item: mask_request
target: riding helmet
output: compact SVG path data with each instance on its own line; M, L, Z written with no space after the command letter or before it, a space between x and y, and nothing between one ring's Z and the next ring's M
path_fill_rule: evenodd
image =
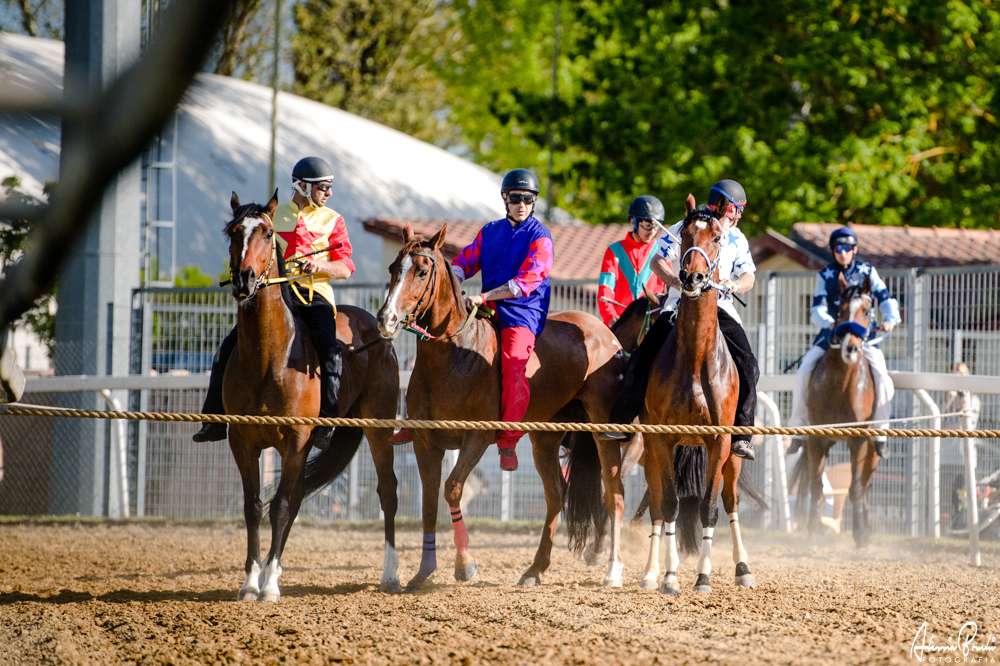
M829 247L832 248L836 245L847 245L853 247L858 247L858 240L855 232L848 227L845 226L838 229L831 234L829 242Z
M635 198L631 203L628 212L628 217L632 223L634 228L637 228L637 219L651 219L661 223L665 220L665 210L661 201L656 197L649 195L642 195Z
M501 193L505 193L513 190L521 190L530 192L537 195L540 190L539 183L535 175L529 169L518 168L510 171L504 176L501 187Z
M712 186L708 198L708 206L718 211L718 205L720 200L724 198L728 200L728 203L741 207L745 206L747 202L746 194L743 187L739 183L734 180L728 179L723 179Z
M305 157L296 163L292 172L292 178L296 181L302 181L311 183L334 179L332 166L320 157Z

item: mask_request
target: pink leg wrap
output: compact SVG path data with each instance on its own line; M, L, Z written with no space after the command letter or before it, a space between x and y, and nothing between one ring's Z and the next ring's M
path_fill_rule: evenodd
M454 532L454 540L458 554L462 555L467 553L470 540L464 521L460 507L451 508L451 514Z

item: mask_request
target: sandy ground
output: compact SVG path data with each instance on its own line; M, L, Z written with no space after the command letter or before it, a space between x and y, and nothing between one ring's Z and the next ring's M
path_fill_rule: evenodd
M429 589L413 595L378 593L383 541L379 530L297 524L293 529L283 563L282 600L275 604L234 601L243 577L245 532L239 524L0 523L0 664L226 664L230 663L385 664L649 664L654 663L809 664L919 663L909 652L920 627L928 622L923 644L948 646L966 622L976 622L978 633L972 645L996 645L1000 629L1000 551L995 544L984 544L982 568L970 568L962 543L878 539L866 554L856 553L849 536L831 536L821 548L810 547L800 534L749 533L745 539L757 588L735 588L728 531L720 530L714 551L713 594L694 593L694 559L681 566L682 595L673 598L637 588L648 538L636 532L627 539L625 588L601 589L604 566L589 567L566 550L562 535L542 587L518 588L514 584L532 559L538 531L502 532L488 526L471 526L472 550L479 564L479 576L470 583L455 583L451 572L454 554L450 533L438 533L439 568ZM419 565L420 533L412 529L400 532L401 579L406 582ZM940 653L923 652L924 663L999 663L1000 651L970 652L968 661L944 662Z

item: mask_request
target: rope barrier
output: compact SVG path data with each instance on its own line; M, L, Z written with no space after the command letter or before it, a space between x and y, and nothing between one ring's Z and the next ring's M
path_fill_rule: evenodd
M561 432L579 431L586 432L613 431L631 433L715 435L723 434L824 436L833 437L884 437L1000 438L1000 430L886 429L817 426L799 427L785 427L613 424L528 422L385 419L192 414L180 413L111 411L86 410L11 403L0 405L0 415L135 420L194 423L211 422L235 425L312 426L433 429L448 430L507 430Z

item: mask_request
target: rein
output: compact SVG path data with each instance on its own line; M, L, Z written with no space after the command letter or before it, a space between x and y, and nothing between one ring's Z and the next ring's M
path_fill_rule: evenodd
M479 313L479 308L473 308L459 330L452 334L444 336L435 336L422 327L416 324L416 320L424 314L431 304L431 298L437 272L437 258L435 254L413 251L408 255L424 257L430 259L432 264L431 271L428 281L413 311L402 320L403 329L417 335L421 341L430 339L435 340L458 336L467 330ZM427 304L423 302L427 297Z

